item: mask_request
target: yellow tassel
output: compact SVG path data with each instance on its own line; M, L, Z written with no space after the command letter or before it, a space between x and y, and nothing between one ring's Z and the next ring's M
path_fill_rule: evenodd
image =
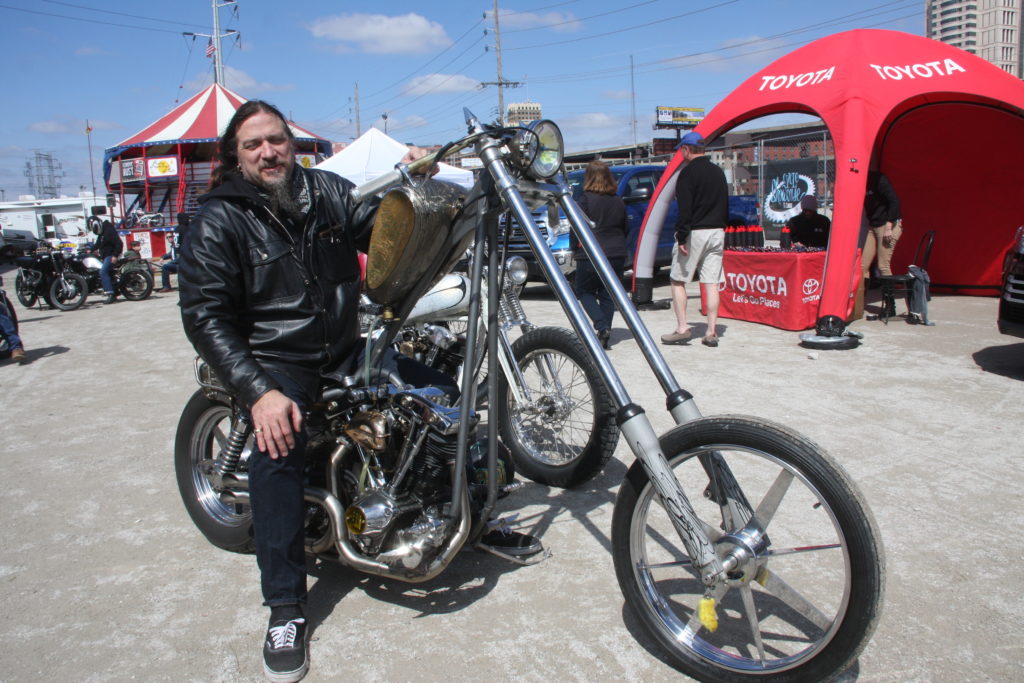
M716 600L713 598L702 598L700 601L698 615L703 626L711 632L715 632L718 627L718 621L716 611Z

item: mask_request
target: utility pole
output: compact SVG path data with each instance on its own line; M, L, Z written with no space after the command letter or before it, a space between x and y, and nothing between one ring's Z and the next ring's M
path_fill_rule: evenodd
M496 85L498 90L498 119L499 125L504 125L505 117L504 96L503 91L505 87L518 87L522 85L520 82L513 82L504 80L502 73L501 44L500 37L500 28L498 4L498 0L494 0L493 5L493 13L495 29L495 45L497 69L497 80L494 82L482 82L479 86ZM486 12L484 16L486 19Z
M630 70L631 92L631 120L634 152L636 151L637 145L637 121L636 116L635 93L634 66L633 55L630 55Z
M86 120L86 125L85 132L87 136L91 184L93 197L95 198L96 194L96 190L93 165L93 159L91 143L91 136L92 128L90 125L88 120Z
M355 107L356 135L356 139L361 136L361 120L360 115L359 92L358 83L355 83L354 101Z
M224 85L224 81L221 46L221 39L226 37L239 35L236 30L229 30L222 33L220 29L219 9L230 6L237 12L237 5L236 0L225 0L221 3L216 0L211 0L213 15L213 33L209 34L189 32L183 32L182 35L196 37L207 37L210 41L207 48L207 56L214 59L214 82L218 85Z

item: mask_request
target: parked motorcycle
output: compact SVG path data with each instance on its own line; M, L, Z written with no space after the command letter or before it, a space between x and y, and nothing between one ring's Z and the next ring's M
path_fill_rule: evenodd
M19 327L17 314L13 305L6 292L3 288L3 278L0 276L0 307L2 310L0 313L4 314L11 320L16 333ZM8 339L4 335L0 335L0 358L9 358L13 350L10 346Z
M37 250L36 254L16 257L18 272L15 281L15 290L18 300L27 308L32 308L41 297L50 306L65 311L78 309L85 301L89 292L88 284L83 276L70 270L66 257L60 250Z
M161 227L164 222L164 217L162 213L156 212L148 213L140 208L136 208L123 218L121 229L127 230L139 227Z
M466 367L478 367L483 264L487 260L487 374L494 378L499 372L499 263L495 235L501 208L512 209L578 337L611 396L619 429L637 459L620 486L613 513L611 548L619 584L630 610L678 668L700 680L824 680L844 670L864 647L880 614L883 570L879 534L864 500L846 473L815 444L785 427L747 416L702 417L691 394L681 388L600 249L560 172L562 135L550 120L511 129L481 125L467 110L469 136L410 166L415 169L465 147L474 147L485 168L469 193L433 179L418 183L402 172L389 173L357 189L354 201L384 191L368 251L366 292L383 310L362 371L325 390L309 417L307 550L314 555L335 560L364 573L412 582L428 581L444 570L463 547L479 547L498 497L515 489L497 429L478 442L473 400L449 406L440 390L394 387L374 371L386 347L393 342L416 304L472 242L474 255L469 281ZM176 434L175 465L182 499L194 522L212 543L231 550L251 549L247 462L254 445L248 416L203 362L196 362L200 389L185 406ZM667 407L678 425L659 437L642 408L632 400L532 219L531 207L556 199L608 290L667 397ZM502 410L498 382L487 382L490 421ZM462 373L461 396L475 396L475 372ZM683 487L702 494L689 499Z
M140 259L129 259L119 258L111 272L115 292L131 301L140 301L146 299L153 291L155 282L147 261ZM82 250L68 258L69 267L86 280L89 294L103 292L101 273L102 261L89 250Z
M539 483L559 487L572 487L595 477L615 452L619 435L612 408L612 399L582 343L570 330L556 327L539 328L528 320L518 295L527 278L527 264L520 256L513 256L504 261L500 282L498 314L498 401L494 413L501 440L509 448L516 471ZM470 280L464 275L454 273L447 275L416 304L399 333L396 344L400 352L460 380L465 366ZM483 278L478 340L487 339L487 280ZM508 332L518 326L522 334L513 342ZM478 383L478 401L486 390L486 381Z

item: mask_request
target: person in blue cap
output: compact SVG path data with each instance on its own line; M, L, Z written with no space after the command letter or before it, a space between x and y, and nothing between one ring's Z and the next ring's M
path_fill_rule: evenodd
M674 332L660 336L662 343L672 345L688 343L693 334L686 316L687 299L686 282L700 281L706 297L708 327L701 343L710 347L717 347L719 341L716 328L719 305L719 286L723 279L724 230L728 219L728 186L724 172L705 155L705 139L697 132L689 132L681 138L678 148L686 163L679 172L676 184L676 195L679 213L676 228L677 249L674 253L670 275L672 296L677 322Z

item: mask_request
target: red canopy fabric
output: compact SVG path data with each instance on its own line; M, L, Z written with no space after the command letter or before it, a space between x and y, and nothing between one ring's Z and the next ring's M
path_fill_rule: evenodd
M1024 222L1024 209L1014 195L1024 186L1024 166L1009 159L1006 151L1024 149L1024 83L980 58L934 40L888 30L854 30L820 39L782 57L749 78L714 108L696 129L709 141L742 123L770 114L798 112L819 116L831 131L836 153L835 205L819 315L847 318L860 271L856 256L860 244L863 200L869 165L876 165L889 176L901 199L905 231L894 258L897 267L905 266L924 231L935 230L937 235L929 271L933 283L973 286L998 286L999 263L1018 226ZM653 274L653 249L644 249L644 243L655 242L670 197L661 195L666 188L673 188L682 159L677 152L659 184L644 220L634 270L636 280Z
M221 85L213 84L197 94L136 134L117 144L115 148L153 145L162 143L212 141L217 140L238 108L248 100ZM297 126L289 124L296 138L319 140L319 137Z

